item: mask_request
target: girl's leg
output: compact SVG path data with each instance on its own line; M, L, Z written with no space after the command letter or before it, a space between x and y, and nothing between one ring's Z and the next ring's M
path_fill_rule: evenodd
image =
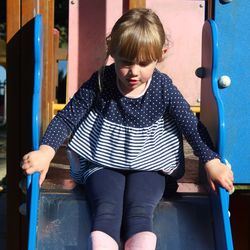
M125 239L126 241L125 246L125 250L154 250L156 246L156 235L152 232L153 228L153 214L156 207L162 197L165 187L165 177L157 172L147 172L143 171L141 172L133 172L127 175L126 184L126 188L124 196L124 223Z
M91 234L91 248L88 250L118 250L118 245L117 243L112 237L105 233L101 231L93 231Z
M152 250L156 249L156 243L157 239L155 234L151 232L139 232L141 233L137 233L128 239L125 244L125 250Z
M123 199L125 183L125 176L119 172L109 169L103 169L97 171L90 176L88 178L86 182L86 191L90 206L92 217L92 231L91 235L92 247L93 250L102 250L107 249L112 250L118 249L118 245L120 238L120 231L122 218L123 208Z

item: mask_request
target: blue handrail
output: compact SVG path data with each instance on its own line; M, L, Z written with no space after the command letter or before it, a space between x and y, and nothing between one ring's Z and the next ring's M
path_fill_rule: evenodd
M218 85L218 75L217 71L218 65L217 67L218 59L218 37L217 26L214 20L209 20L210 25L212 34L213 48L212 52L213 54L212 59L213 57L212 68L213 68L212 73L212 88L215 99L217 105L218 113L218 122L219 126L218 130L218 151L221 157L222 162L227 163L225 155L225 147L224 149L225 141L225 129L224 112L224 108L223 103L220 96ZM227 250L233 250L233 244L232 235L229 216L228 212L229 206L229 193L223 188L219 187L218 190L219 200L224 232L225 239L224 243ZM222 249L219 244L223 244L222 242L216 242L217 245L217 249Z
M33 150L37 150L39 148L40 132L40 125L41 95L42 76L43 74L42 70L43 68L43 39L42 16L37 14L34 19L34 85L32 103L32 144ZM27 176L27 200L28 228L28 250L36 250L36 242L37 226L38 214L39 192L39 181L40 173L34 173L34 174Z

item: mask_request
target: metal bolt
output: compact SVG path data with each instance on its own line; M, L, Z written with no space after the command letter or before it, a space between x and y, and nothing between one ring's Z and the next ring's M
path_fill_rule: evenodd
M219 87L224 88L229 87L231 84L231 80L229 76L225 75L224 75L220 77L218 81Z
M28 215L27 214L27 204L26 203L22 203L19 207L18 209L20 214L24 216Z

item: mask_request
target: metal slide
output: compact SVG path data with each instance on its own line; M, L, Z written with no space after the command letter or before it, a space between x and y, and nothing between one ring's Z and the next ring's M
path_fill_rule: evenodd
M154 230L158 238L157 249L160 250L210 250L215 249L215 245L213 225L213 218L211 214L211 208L208 196L192 195L184 195L167 201L161 201L157 208L154 218ZM84 195L84 190L79 189L72 192L62 192L64 193L42 191L40 196L39 217L37 240L37 249L42 250L77 250L79 249L88 250L90 226L90 216L87 204Z
M182 195L160 203L155 213L154 222L154 230L158 237L157 250L211 250L215 249L220 250L233 250L228 211L228 195L225 190L219 189L219 196L210 197L205 195ZM39 193L38 182L39 176L37 173L28 177L28 211L29 225L28 250L70 250L77 249L87 250L90 227L90 216L83 190L79 186L72 190L41 190ZM36 55L41 58L36 60L35 70L36 72L33 103L35 104L33 109L34 123L33 131L34 143L34 149L38 148L39 134L40 93L41 85L42 53L41 35L42 27L41 16L37 16L35 22L35 46L38 46ZM213 21L206 24L213 31ZM223 135L221 129L219 134Z

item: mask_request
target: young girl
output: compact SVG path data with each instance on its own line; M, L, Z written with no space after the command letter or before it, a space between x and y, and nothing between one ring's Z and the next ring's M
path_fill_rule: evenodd
M62 111L52 120L42 140L40 149L26 154L23 158L23 169L27 175L37 171L41 172L40 185L44 181L49 165L57 150L67 136L71 135L71 140L68 146L71 151L79 162L79 167L71 168L71 175L76 182L85 185L93 219L91 237L92 249L97 250L107 249L112 250L118 249L121 231L125 246L125 250L134 249L153 250L156 246L156 237L152 230L152 221L154 209L162 197L165 187L165 176L169 175L177 179L184 175L184 159L182 141L182 133L191 145L195 153L204 164L209 183L214 191L216 182L229 191L233 191L233 173L229 168L220 162L218 154L211 150L207 132L190 110L189 106L168 76L156 69L157 63L161 61L167 49L167 43L163 27L157 15L149 9L132 9L123 15L116 23L107 39L107 52L114 60L114 64L104 67L93 75L78 91Z

